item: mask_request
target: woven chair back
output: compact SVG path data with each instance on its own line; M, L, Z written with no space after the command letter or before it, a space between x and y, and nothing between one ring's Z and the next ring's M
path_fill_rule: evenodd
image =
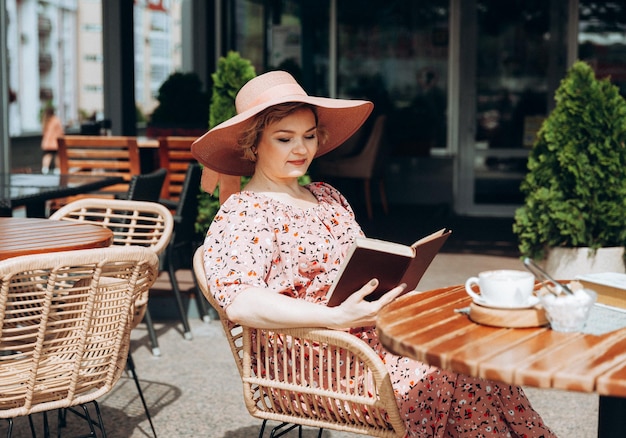
M173 235L174 220L170 211L161 204L154 202L126 200L116 200L97 198L84 198L72 202L62 207L50 216L49 220L61 220L79 223L88 223L108 228L113 231L113 246L138 246L148 248L158 256L166 249ZM133 327L137 326L142 321L148 306L149 290L137 297Z
M129 189L124 199L142 201L159 202L161 192L167 173L167 169L158 169L150 173L145 174L133 175L129 184Z
M147 247L159 255L165 250L172 236L173 228L173 216L167 208L155 202L127 200L113 200L97 198L86 198L78 200L66 205L51 215L49 219L54 220L62 220L80 223L88 223L109 228L113 231L113 245L121 245L126 246L133 245Z
M0 418L11 418L48 410L71 407L93 401L111 390L118 380L125 367L129 348L131 328L136 298L147 292L157 278L158 258L154 252L146 248L102 248L15 257L0 262Z

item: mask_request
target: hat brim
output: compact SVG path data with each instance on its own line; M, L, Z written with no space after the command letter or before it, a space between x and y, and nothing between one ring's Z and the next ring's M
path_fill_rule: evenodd
M368 101L339 99L302 95L288 95L265 102L239 114L216 126L200 137L191 145L191 152L200 163L222 174L241 176L249 176L254 173L255 163L243 158L243 152L238 146L237 141L248 120L265 109L278 104L290 102L301 102L317 106L318 126L323 127L328 133L328 137L325 143L320 145L316 157L326 154L341 145L357 131L367 119L373 109L373 103Z

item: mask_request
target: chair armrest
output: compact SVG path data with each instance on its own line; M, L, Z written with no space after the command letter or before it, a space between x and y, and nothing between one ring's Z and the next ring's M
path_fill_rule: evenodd
M373 427L399 431L404 431L404 424L399 415L389 373L381 359L367 343L347 332L320 328L304 328L265 330L243 327L243 358L242 377L244 384L244 398L249 412L254 416L263 417L267 412L280 413L276 420L287 421L290 416L299 418L298 423L316 426L320 422L349 431L363 433L364 428ZM301 420L301 416L308 417L309 422Z

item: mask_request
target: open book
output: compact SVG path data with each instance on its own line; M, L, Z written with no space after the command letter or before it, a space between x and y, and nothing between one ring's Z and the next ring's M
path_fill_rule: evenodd
M594 290L597 294L597 302L611 306L618 307L626 310L626 274L615 272L604 272L600 273L595 273L579 275L575 278L586 288Z
M407 287L403 293L409 292L415 289L429 265L452 232L444 228L417 241L410 246L386 241L368 238L358 238L348 252L336 278L329 291L329 299L328 306L333 307L339 305L349 296L358 290L373 278L377 278L379 282L377 289L366 298L370 300L376 300L385 293L402 283L406 283Z

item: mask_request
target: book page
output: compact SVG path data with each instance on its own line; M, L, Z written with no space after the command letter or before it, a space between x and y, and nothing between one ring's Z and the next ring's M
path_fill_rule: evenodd
M367 238L357 238L355 242L357 248L358 247L381 251L394 254L402 255L408 257L414 257L414 251L412 247L405 245L393 242L386 241L377 239Z
M435 232L420 239L414 243L412 245L413 248L423 244L428 241L432 240L442 235L447 232L451 232L445 228L443 228Z

